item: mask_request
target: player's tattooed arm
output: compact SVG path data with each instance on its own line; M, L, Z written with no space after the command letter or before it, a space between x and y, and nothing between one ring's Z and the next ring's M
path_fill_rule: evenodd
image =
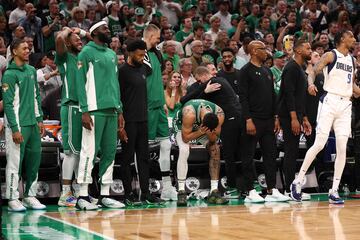
M321 57L320 61L316 64L314 68L314 72L315 76L322 73L323 69L329 64L334 61L334 53L332 52L327 52Z
M315 79L317 75L322 73L323 69L334 60L334 53L332 52L326 52L322 57L319 62L315 65L313 69L314 69L312 73L311 71L308 76L308 90L309 94L315 96L318 91L315 85L314 86Z
M196 114L194 108L191 106L187 106L183 108L182 113L182 131L181 129L183 141L186 143L192 140L196 139L204 134L205 133L202 133L200 129L197 131L193 132L193 124L195 123L196 119Z

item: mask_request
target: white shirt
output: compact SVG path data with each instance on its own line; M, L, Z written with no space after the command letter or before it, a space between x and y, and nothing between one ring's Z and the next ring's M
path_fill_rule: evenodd
M26 11L24 10L22 10L18 8L14 9L10 14L9 19L9 24L18 23L18 22L21 18L26 16Z
M98 1L99 1L101 5L104 5L102 1L103 0L84 0L80 0L79 4L79 8L80 7L86 11L89 8L96 8L97 4Z
M248 63L250 60L250 55L245 53L244 49L245 48L241 47L238 52L237 55L239 57L245 59Z
M162 4L158 5L157 8L160 13L162 13L163 16L166 16L170 25L175 26L178 24L178 20L179 20L175 10L171 9L168 5L169 5L169 2L167 2L163 1ZM181 7L178 3L172 2L171 3L173 6L174 4L174 7L178 8L179 11L181 11Z
M232 27L231 22L231 15L232 14L228 13L225 15L224 15L219 11L213 16L215 16L219 17L221 21L220 25L220 29L225 30L227 30L231 28Z
M1 84L2 77L2 73L5 68L6 68L7 64L6 58L4 56L0 55L0 82Z
M215 46L215 42L217 38L218 34L220 31L220 30L217 32L213 32L212 28L209 28L211 29L206 32L206 33L210 34L212 37L213 42L211 46L211 48L215 49L214 48Z
M176 52L179 56L183 56L184 54L184 50L180 42L174 41L173 39L172 43L176 45ZM158 47L162 53L163 51L163 45L165 41L162 42L158 44Z

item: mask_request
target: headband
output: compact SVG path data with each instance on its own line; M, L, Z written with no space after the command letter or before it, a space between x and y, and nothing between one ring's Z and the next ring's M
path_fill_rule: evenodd
M91 27L89 31L90 33L90 34L99 27L103 25L107 25L108 24L104 21L99 21L99 22L95 24Z

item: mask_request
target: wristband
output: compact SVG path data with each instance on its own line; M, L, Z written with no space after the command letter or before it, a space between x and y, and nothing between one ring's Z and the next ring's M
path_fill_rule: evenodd
M79 36L83 38L84 37L86 36L86 31L81 29L80 28Z

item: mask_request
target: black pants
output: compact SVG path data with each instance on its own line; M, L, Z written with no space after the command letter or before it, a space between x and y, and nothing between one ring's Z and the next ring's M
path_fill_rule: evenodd
M253 136L246 134L246 129L243 134L242 141L243 146L242 157L242 170L243 174L245 191L249 191L253 189L254 175L254 168L253 159L255 152L257 143L259 142L263 158L267 187L269 189L275 188L276 182L276 141L274 131L274 119L272 118L270 119L253 119L254 124L256 128L256 134L257 135Z
M132 191L132 174L130 166L134 159L134 153L136 153L136 160L138 171L140 186L141 191L144 196L149 193L149 160L148 131L148 127L147 122L126 122L125 128L128 138L128 143L122 142L122 152L120 155L121 169L121 173L125 192L125 196L129 195Z
M283 131L284 145L284 154L283 170L285 177L285 189L286 191L290 191L290 186L292 182L295 178L296 168L296 161L298 157L300 136L296 136L292 133L291 126L291 119L289 118L281 118L280 120Z
M222 148L225 160L226 173L227 177L227 183L228 187L232 188L236 188L236 181L237 173L236 166L235 162L241 160L240 146L241 134L241 120L237 118L231 118L230 120L226 118L222 126L221 133L221 139L223 147Z

